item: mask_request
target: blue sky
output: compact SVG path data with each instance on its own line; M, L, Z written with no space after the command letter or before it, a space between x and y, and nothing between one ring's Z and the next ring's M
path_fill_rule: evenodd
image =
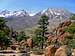
M63 8L68 10L72 12L75 12L75 0L0 0L0 10L5 10L3 9L12 10L19 10L24 9L31 12L39 11L47 8Z

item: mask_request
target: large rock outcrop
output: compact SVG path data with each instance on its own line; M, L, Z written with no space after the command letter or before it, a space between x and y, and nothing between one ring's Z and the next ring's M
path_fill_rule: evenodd
M60 49L59 47L55 53L55 56L71 56L71 52L69 48L65 45L63 46L60 47Z
M57 48L53 45L49 45L51 46L46 47L45 52L45 56L54 56L54 54Z
M33 46L33 42L32 38L28 38L30 39L27 39L27 45L32 48Z

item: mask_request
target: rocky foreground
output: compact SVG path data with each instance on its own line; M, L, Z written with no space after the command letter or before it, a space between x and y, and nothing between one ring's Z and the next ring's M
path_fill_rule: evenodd
M0 37L1 38L0 41L1 41L0 44L0 50L6 50L6 51L2 51L1 54L3 52L3 54L6 53L25 53L30 55L31 56L42 56L40 55L47 56L75 56L75 22L70 20L66 20L66 21L60 23L56 28L51 31L53 32L45 32L45 35L40 36L41 30L40 33L38 29L35 33L38 33L33 35L35 36L30 37L32 36L26 36L24 32L19 33L15 31L11 30L11 32L8 27L7 29L5 23L4 25L5 21L2 19L1 18L1 22ZM8 30L8 31L5 30L9 29Z
M41 55L34 55L33 53L31 56L75 56L75 49L74 48L71 48L68 45L65 44L63 44L64 41L65 41L66 38L67 38L67 36L70 36L71 34L69 32L65 32L64 29L67 28L73 24L71 21L66 21L61 23L61 24L59 24L59 26L53 30L53 31L57 33L55 35L51 34L48 36L48 39L47 42L49 43L48 46L45 48L44 54ZM59 42L62 43L62 45L60 45L56 43L58 41ZM53 42L55 42L55 44L49 44ZM56 41L56 42L55 42Z
M46 45L47 43L47 45L42 52L44 53L40 54L36 54L36 53L32 51L28 51L30 52L30 56L75 56L75 49L74 48L70 48L67 44L64 44L64 42L67 37L67 36L71 36L71 33L67 32L64 31L65 28L67 28L73 24L73 21L72 23L69 19L69 21L67 21L60 23L58 27L53 30L54 34L49 34L48 37ZM24 40L19 43L22 45L29 45L27 46L32 47L33 43L32 45L32 39L31 38L26 41L24 41ZM19 46L13 45L11 46L17 48ZM13 42L13 44L14 44L14 43ZM51 43L52 43L52 44L51 45ZM40 50L40 52L41 52L41 51Z

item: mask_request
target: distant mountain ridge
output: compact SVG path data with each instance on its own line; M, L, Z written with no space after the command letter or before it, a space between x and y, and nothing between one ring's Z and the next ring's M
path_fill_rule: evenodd
M29 16L28 12L27 12L24 10L13 11L3 10L4 11L0 11L0 17L4 17L17 16L21 17L24 16Z
M0 15L2 15L6 16L6 20L8 21L7 24L9 27L12 27L17 30L21 30L26 28L30 28L36 26L38 21L41 17L43 15L45 15L49 17L49 27L50 25L49 29L53 29L55 27L61 22L66 21L64 20L69 20L69 18L72 14L72 13L64 9L60 8L49 8L44 10L43 10L39 12L32 16L30 16L30 14L24 10L19 11L15 11L12 13L8 11L4 11L0 12ZM8 15L8 16L5 15L9 14Z
M43 10L36 14L36 16L39 15L39 16L42 15L40 16L45 15L49 17L49 27L50 25L49 29L53 29L53 28L57 27L58 24L66 20L70 20L69 19L72 15L72 13L67 10L66 10L62 8L50 8Z

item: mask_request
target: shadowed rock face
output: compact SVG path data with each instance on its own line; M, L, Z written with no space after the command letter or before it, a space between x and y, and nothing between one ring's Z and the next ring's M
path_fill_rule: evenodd
M37 15L31 16L11 16L5 19L8 21L7 24L8 26L14 28L15 31L15 29L18 30L24 30L25 28L29 28L33 27L37 25L38 21L41 17L41 16L45 14L46 15L49 17L49 27L50 25L49 29L53 29L53 28L57 27L57 26L59 23L69 19L69 18L72 14L69 12L63 9L49 9L51 8L44 10L46 11L41 11L36 14Z

